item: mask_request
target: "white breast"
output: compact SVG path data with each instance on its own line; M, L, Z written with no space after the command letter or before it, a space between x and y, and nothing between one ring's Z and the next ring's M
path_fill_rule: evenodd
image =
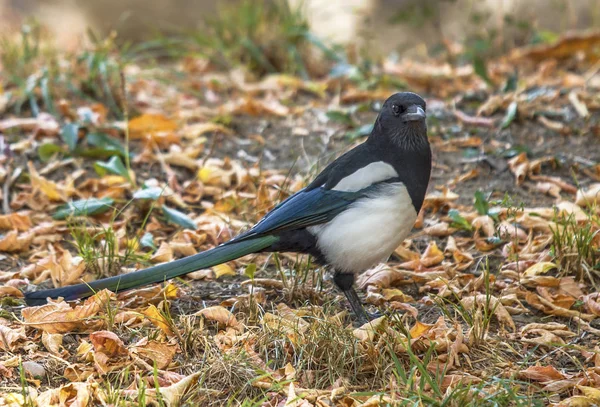
M318 247L328 262L339 272L347 272L360 273L375 265L388 259L391 254L409 234L415 222L417 215L407 190L401 182L384 185L368 197L358 200L347 209L328 223L308 228L317 238Z

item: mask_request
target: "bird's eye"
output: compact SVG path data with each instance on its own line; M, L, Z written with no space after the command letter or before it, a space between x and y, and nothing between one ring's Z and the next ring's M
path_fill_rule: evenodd
M401 107L395 104L393 104L392 107L393 114L398 117L403 110Z

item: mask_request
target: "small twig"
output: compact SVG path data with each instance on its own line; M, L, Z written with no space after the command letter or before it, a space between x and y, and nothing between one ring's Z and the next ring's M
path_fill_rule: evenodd
M4 215L11 213L10 206L10 199L9 197L10 193L10 189L12 182L12 165L8 163L7 168L7 172L5 180L2 191L3 195L3 199L2 206Z
M11 165L9 164L6 178L5 182L3 186L3 210L5 214L11 213L10 204L10 189L12 185L20 176L22 172L22 168L18 167L11 171Z
M218 133L214 133L212 142L206 155L202 161L202 162L201 166L204 167L206 163L206 162L213 154L217 144L219 140L219 135Z
M168 180L172 177L176 177L176 174L165 160L163 155L162 153L156 144L154 144L154 151L161 166L166 175Z

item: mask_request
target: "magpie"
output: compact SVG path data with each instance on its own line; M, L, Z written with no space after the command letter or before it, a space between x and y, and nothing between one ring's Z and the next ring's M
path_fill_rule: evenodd
M365 142L342 155L326 167L309 185L280 203L252 228L227 242L201 253L134 272L81 284L53 289L25 293L26 302L30 305L43 304L49 298L63 297L66 301L87 297L102 289L108 289L115 292L160 282L201 269L211 267L252 253L265 252L292 252L310 254L319 264L331 267L335 285L344 293L359 322L367 322L367 315L353 286L356 275L387 259L410 233L424 200L430 177L432 158L426 127L426 103L418 94L407 92L393 94L384 102L370 134Z

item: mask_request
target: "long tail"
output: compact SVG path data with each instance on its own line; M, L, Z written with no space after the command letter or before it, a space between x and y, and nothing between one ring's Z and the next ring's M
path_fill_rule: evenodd
M40 305L46 303L46 299L62 297L66 300L73 300L90 296L101 289L108 289L114 292L119 292L146 285L165 281L197 270L214 266L253 253L266 249L280 238L274 236L265 236L252 239L238 241L234 240L207 251L181 259L134 272L76 285L32 292L24 294L27 305Z

